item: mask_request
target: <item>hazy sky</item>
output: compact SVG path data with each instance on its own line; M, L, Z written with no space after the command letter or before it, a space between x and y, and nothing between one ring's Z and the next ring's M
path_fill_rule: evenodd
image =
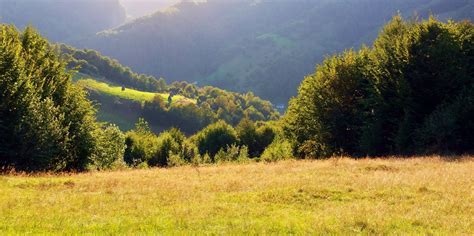
M127 12L130 17L138 17L146 15L151 14L157 11L170 6L179 1L180 0L120 0L122 4L127 10Z

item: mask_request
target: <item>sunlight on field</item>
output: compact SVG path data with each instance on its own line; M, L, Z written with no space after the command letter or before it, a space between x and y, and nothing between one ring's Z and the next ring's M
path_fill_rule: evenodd
M86 233L103 234L132 233L194 233L269 234L274 233L289 234L340 233L391 234L474 234L474 158L452 161L447 161L436 158L417 159L367 160L335 159L320 161L288 161L275 164L251 163L251 164L142 170L129 170L118 172L90 173L67 176L0 176L0 234L19 233L63 233L67 234Z
M77 84L91 90L103 93L111 96L115 96L120 98L137 101L141 102L150 101L157 95L161 96L163 100L167 101L169 94L165 93L159 93L145 92L127 88L123 92L121 86L112 86L106 83L101 82L91 79L84 79L77 81ZM197 102L193 100L180 95L173 96L173 102L195 103Z

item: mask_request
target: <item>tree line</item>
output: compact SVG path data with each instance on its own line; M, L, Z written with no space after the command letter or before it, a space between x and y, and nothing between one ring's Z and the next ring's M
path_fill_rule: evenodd
M125 67L116 60L103 56L97 51L87 49L79 50L64 44L60 44L56 46L58 51L61 55L61 59L67 62L67 69L77 70L80 73L99 78L104 78L118 85L136 89L139 90L153 92L162 92L167 90L167 86L165 81L163 78L157 79L155 77L142 74L134 73L129 67Z

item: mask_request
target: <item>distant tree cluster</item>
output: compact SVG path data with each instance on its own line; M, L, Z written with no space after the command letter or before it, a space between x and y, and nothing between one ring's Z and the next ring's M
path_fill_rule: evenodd
M169 90L175 90L177 94L190 98L194 98L197 100L196 104L192 103L174 103L166 104L159 95L152 101L145 103L143 107L143 117L151 123L159 123L163 126L168 127L178 127L187 133L194 133L199 130L212 123L222 120L234 126L244 119L249 119L253 121L266 121L279 119L279 115L270 102L262 100L251 93L241 94L231 92L212 87L199 88L194 85L183 82L178 83L176 82L169 87Z
M155 92L162 92L167 90L166 82L162 78L158 79L152 76L148 76L143 74L135 74L130 68L122 66L118 61L109 58L101 55L96 51L87 49L83 50L79 50L63 44L57 46L61 54L62 59L68 62L66 66L70 69L74 69L81 73L98 78L107 78L107 80L121 86L128 87L144 91Z
M288 112L285 117L285 129L288 136L293 141L297 154L302 157L325 157L338 154L346 154L359 156L372 155L432 153L462 153L474 150L474 27L470 21L442 23L433 18L420 22L403 20L400 16L396 16L382 31L371 48L363 48L357 52L350 50L342 54L328 58L319 66L314 74L307 77L302 84L297 97L291 100Z

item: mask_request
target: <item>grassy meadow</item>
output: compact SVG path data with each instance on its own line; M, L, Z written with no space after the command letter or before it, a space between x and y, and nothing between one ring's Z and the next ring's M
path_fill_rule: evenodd
M169 94L167 93L160 93L146 92L133 89L127 88L123 91L121 86L113 86L106 83L91 79L80 79L76 83L85 88L93 91L102 93L106 95L120 98L130 100L141 102L150 101L158 94L163 100L167 101ZM177 96L173 96L173 102L193 103L196 103L196 101L185 97L180 95L175 95Z
M33 176L14 174L0 176L0 234L129 234L133 233L150 234L328 234L454 234L474 235L474 158L468 157L449 161L441 158L430 157L409 159L332 159L320 161L287 161L269 164L263 163L225 164L220 166L184 167L165 169L127 170L112 172L95 172L67 175L41 175Z

